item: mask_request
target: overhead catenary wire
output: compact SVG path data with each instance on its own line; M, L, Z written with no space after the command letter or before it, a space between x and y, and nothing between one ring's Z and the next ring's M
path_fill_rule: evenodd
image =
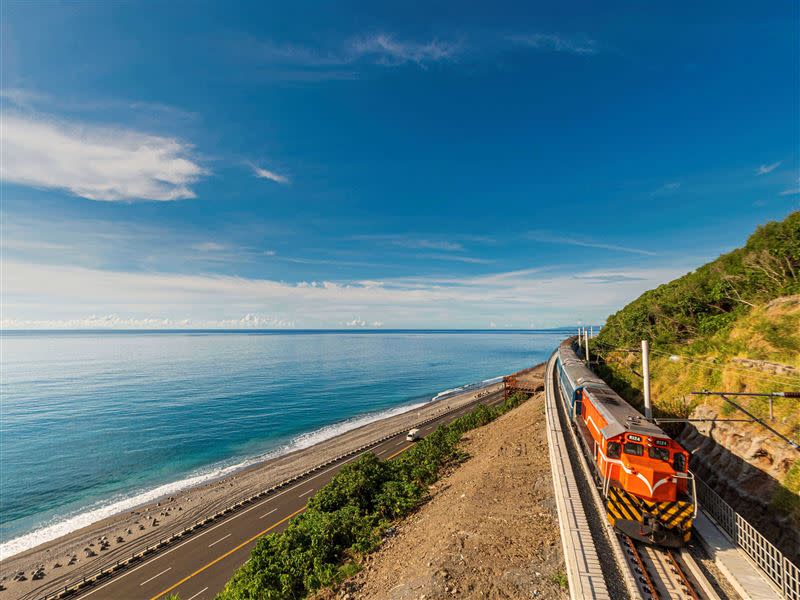
M796 377L789 375L782 375L754 372L753 370L736 366L730 362L722 363L716 362L660 350L650 349L650 353L657 355L668 357L676 356L682 360L700 365L705 365L720 370L732 370L744 375L758 379L767 380L771 380L771 382L783 385L800 387L800 376ZM601 344L597 344L593 350L595 354L607 360L609 354L617 352L632 353L641 353L641 348L615 348L607 344L602 344L605 348L605 353L598 348Z

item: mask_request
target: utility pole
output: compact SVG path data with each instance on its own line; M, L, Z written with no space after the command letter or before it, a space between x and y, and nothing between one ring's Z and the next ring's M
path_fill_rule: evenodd
M653 417L650 393L649 355L649 344L647 340L641 340L643 377L645 418L649 421L653 422Z
M585 356L587 363L588 363L590 359L589 352L588 333L588 330L584 330L585 352Z
M590 327L590 338L594 339L594 334L593 327L594 326Z

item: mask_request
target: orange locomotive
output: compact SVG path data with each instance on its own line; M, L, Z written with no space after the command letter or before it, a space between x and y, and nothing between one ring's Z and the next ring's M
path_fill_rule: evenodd
M560 391L563 403L585 453L592 463L597 481L601 484L610 523L619 530L633 538L663 546L678 547L690 539L692 525L696 512L693 475L688 470L688 453L655 424L647 420L587 367L576 354L569 339L559 346L557 362Z

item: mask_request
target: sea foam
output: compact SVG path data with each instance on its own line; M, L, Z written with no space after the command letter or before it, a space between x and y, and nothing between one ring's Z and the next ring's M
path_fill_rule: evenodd
M112 516L164 497L228 475L244 468L291 452L309 447L370 423L419 408L440 398L441 393L430 401L404 405L381 411L358 416L296 436L291 442L267 453L252 457L235 464L215 464L186 478L146 490L139 490L123 497L117 496L109 500L93 504L79 513L55 518L50 522L30 532L0 544L0 561Z

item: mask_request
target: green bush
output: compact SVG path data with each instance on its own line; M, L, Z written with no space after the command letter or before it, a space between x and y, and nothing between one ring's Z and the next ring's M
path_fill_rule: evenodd
M592 343L598 351L636 346L641 339L648 339L654 347L673 348L689 340L708 337L729 327L740 315L749 311L752 307L780 296L800 293L800 211L795 211L780 222L771 222L758 228L750 237L745 246L722 256L690 273L647 292L608 318L598 337Z
M390 523L416 509L426 499L428 486L437 480L442 468L464 459L466 455L457 446L465 432L488 423L523 402L527 396L517 393L498 406L490 407L481 405L447 425L439 427L393 461L382 461L370 452L344 467L310 499L305 512L291 520L285 531L264 536L257 543L248 562L237 571L217 598L221 600L267 600L304 597L312 591L338 582L357 571L359 556L372 551L379 545L382 534Z

